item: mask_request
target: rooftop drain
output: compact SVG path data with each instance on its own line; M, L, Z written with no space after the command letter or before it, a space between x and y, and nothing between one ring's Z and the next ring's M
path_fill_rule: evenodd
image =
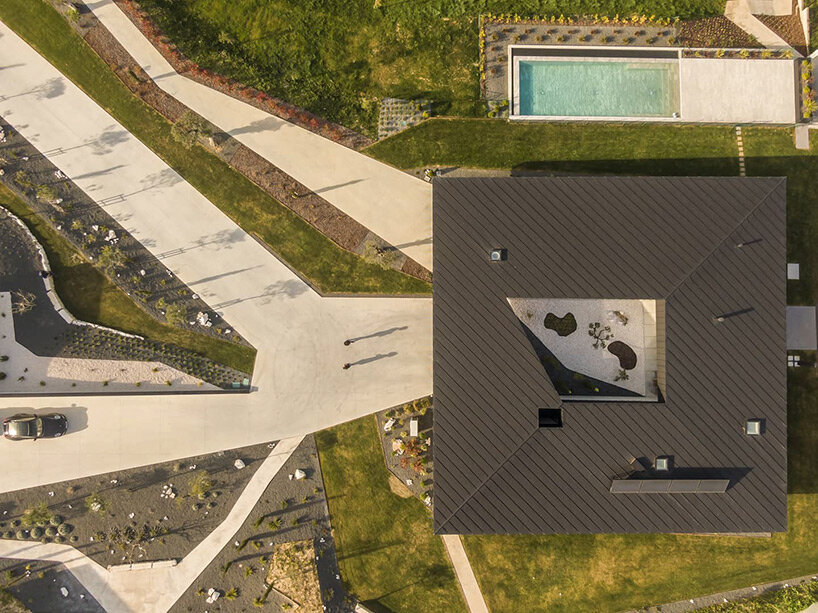
M748 419L745 424L745 434L752 436L758 436L762 434L762 420L758 419Z
M499 249L492 249L490 252L490 261L494 262L505 261L507 258L507 249L497 248Z
M562 409L539 409L539 428L558 428L562 427Z

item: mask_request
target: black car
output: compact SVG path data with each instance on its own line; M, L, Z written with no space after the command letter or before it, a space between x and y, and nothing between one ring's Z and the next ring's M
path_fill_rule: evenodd
M35 440L39 438L55 438L64 435L67 430L67 420L64 414L53 413L44 415L22 414L17 414L3 420L3 435L7 438L13 440L22 440L26 439Z

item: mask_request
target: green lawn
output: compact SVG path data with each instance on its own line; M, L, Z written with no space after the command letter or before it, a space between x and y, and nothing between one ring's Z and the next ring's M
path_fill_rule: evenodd
M57 292L68 310L77 318L142 336L152 340L174 344L206 356L217 362L251 374L256 353L254 349L167 325L156 320L135 304L129 297L98 270L85 260L76 261L77 250L49 225L31 211L26 205L4 186L0 183L0 206L9 210L23 220L44 248L53 272Z
M712 175L733 175L738 173L737 147L734 130L730 127L647 126L631 124L599 124L524 122L484 119L432 119L402 133L370 146L365 152L378 159L403 169L431 166L461 166L483 168L528 170L543 169L559 172L650 174L678 175L695 174L703 170Z
M818 376L813 369L791 369L789 380L789 532L766 539L661 535L517 536L479 536L465 538L467 551L491 610L495 613L511 611L613 611L682 599L762 582L808 574L818 569L818 455L818 429L811 426L818 417ZM369 148L372 155L401 167L462 165L489 168L537 168L558 172L718 175L737 175L735 135L731 127L698 127L544 124L524 124L483 120L432 121ZM789 282L788 303L814 304L818 295L818 239L818 194L813 183L818 174L818 144L809 153L794 150L791 128L746 128L744 132L747 172L759 176L788 176L788 259L802 264L802 281Z
M3 0L0 4L0 19L36 48L45 57L107 110L127 129L144 143L246 231L256 233L291 266L305 275L321 290L342 292L429 293L429 284L392 270L385 270L341 249L251 182L199 146L187 149L171 138L169 122L132 94L54 9L42 0Z
M713 605L699 610L698 613L800 613L818 600L818 582L812 582L806 584L785 588L759 596L732 602Z
M374 418L366 417L317 433L316 438L339 560L340 572L347 589L375 613L465 612L465 606L441 539L432 534L431 515L417 498L402 498L391 492Z
M310 110L326 118L373 135L379 100L384 97L430 98L438 102L436 112L468 116L484 113L478 86L478 16L482 13L516 13L527 16L561 14L654 15L664 17L697 17L723 14L724 0L444 0L422 1L390 0L162 0L140 0L141 5L188 57L211 69Z

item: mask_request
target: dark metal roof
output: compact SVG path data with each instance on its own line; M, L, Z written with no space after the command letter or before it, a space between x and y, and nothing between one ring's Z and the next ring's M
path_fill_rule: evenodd
M436 179L434 186L434 264L435 532L445 533L751 532L786 531L786 347L785 343L786 183L784 178L710 178L566 177ZM664 299L666 303L666 402L561 402L507 302L507 297ZM674 478L731 479L725 493L611 494L612 481L632 473L632 457L673 456ZM563 408L562 428L538 428L538 408ZM765 419L764 435L749 437L742 430L750 417ZM489 262L490 249L507 249L505 262ZM753 309L714 325L713 315Z

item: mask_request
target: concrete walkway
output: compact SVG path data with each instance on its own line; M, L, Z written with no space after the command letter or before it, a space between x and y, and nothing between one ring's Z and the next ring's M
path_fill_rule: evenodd
M459 535L443 535L441 536L452 564L470 613L488 613L488 609L467 556Z
M0 26L0 63L3 83L0 114L208 303L258 349L252 394L183 396L85 396L0 399L0 419L21 408L75 412L86 427L63 438L27 444L0 443L0 465L26 467L25 471L7 471L0 483L2 492L306 434L432 393L431 364L431 298L323 298L311 291L296 275L233 222L2 23ZM344 339L381 333L345 348ZM349 370L341 370L344 363L354 364Z
M87 5L104 25L161 88L334 205L430 270L432 266L431 229L431 186L425 182L224 94L179 75L115 4L112 0L84 0Z
M0 540L0 557L59 562L65 565L108 613L165 613L205 569L213 558L228 544L246 520L270 482L303 439L297 437L280 442L254 474L224 521L175 566L117 572L111 572L69 545L45 544L5 540Z
M750 5L748 0L727 0L725 10L725 16L736 25L757 39L764 47L771 48L791 48L788 43L753 15L750 10Z

